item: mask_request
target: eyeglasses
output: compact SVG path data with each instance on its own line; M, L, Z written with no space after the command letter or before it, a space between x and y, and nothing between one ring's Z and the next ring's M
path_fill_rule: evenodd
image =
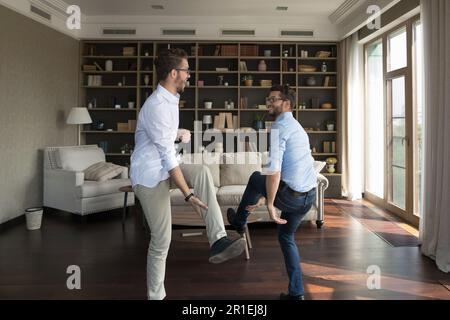
M177 68L174 70L179 71L183 71L187 73L189 76L191 74L191 70L189 69L185 69Z
M266 103L267 105L272 104L278 101L283 100L282 98L278 97L269 97L267 98L266 99Z

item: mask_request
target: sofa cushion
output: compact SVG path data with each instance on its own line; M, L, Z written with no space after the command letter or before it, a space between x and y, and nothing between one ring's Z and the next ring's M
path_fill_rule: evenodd
M262 170L261 154L254 152L241 152L239 153L224 153L223 156L222 162L220 165L220 178L221 186L247 185L249 179L253 172Z
M120 193L119 188L132 184L129 179L112 179L114 180L103 181L105 182L89 181L85 181L84 184L76 188L76 198L89 198L104 195L116 193Z
M74 171L82 171L94 164L100 162L105 162L105 154L101 148L85 148L75 147L73 148L62 148L58 149L58 166L65 170Z
M185 202L185 197L181 191L181 190L177 188L175 189L171 189L170 191L170 195L171 205L174 206L182 206L189 205L189 204ZM216 194L219 188L215 187ZM191 189L190 190L193 194L193 189Z
M106 181L114 178L122 174L127 168L107 162L98 162L88 167L84 171L85 180L98 181Z
M217 199L219 203L220 206L237 206L239 205L246 187L246 185L231 185L227 186L220 187L217 193Z
M183 155L181 159L182 163L180 167L183 171L186 178L191 178L190 170L189 172L190 165L195 164L201 164L206 165L209 169L211 173L215 187L220 187L220 168L219 164L221 159L221 155L213 153L206 153L202 154L198 153L196 154L189 154ZM175 189L176 187L171 181L171 188ZM194 187L188 182L189 187Z

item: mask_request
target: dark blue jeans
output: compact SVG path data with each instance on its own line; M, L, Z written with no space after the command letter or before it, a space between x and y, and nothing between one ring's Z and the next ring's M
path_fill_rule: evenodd
M302 220L306 214L311 208L316 198L316 190L314 189L303 196L295 196L289 191L287 185L279 186L274 203L275 207L282 211L281 218L287 220L287 224L283 225L278 225L278 238L284 258L286 268L289 279L289 294L293 296L303 295L304 292L300 262L300 255L295 240L295 234ZM241 226L245 225L249 212L245 210L246 206L256 204L261 197L267 197L266 186L266 177L259 172L254 172L250 178L237 212L235 224Z

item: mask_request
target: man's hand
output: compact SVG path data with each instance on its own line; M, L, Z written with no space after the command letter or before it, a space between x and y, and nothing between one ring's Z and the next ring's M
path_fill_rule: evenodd
M249 205L244 209L250 213L254 212L254 211L260 207L265 204L265 197L261 197L255 205Z
M179 141L180 139L182 143L188 143L191 139L191 134L189 130L183 129L178 129L177 134L177 138Z
M202 217L202 215L200 209L201 208L205 210L209 209L208 208L207 205L203 203L200 199L194 196L192 196L189 200L189 202L193 208L200 217Z
M268 204L267 206L269 214L272 220L277 224L282 225L287 223L287 220L283 219L281 219L278 213L276 208L275 208L273 204Z

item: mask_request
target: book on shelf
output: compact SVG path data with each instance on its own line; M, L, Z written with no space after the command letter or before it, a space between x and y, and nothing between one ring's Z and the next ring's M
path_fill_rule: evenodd
M232 129L234 128L233 122L233 118L232 113L225 113L226 118L226 122L227 128Z
M102 86L102 76L100 75L88 75L88 81L87 86Z
M239 66L239 70L242 72L246 72L248 71L247 66L245 61L240 61Z
M233 128L236 129L238 128L238 116L234 115L233 118Z
M97 71L97 67L94 65L83 65L83 71Z
M219 123L220 119L219 115L215 115L214 117L214 121L213 128L218 130L219 128Z
M223 44L225 45L221 45L220 51L220 55L223 56L237 56L238 54L238 46L236 45L227 45Z

